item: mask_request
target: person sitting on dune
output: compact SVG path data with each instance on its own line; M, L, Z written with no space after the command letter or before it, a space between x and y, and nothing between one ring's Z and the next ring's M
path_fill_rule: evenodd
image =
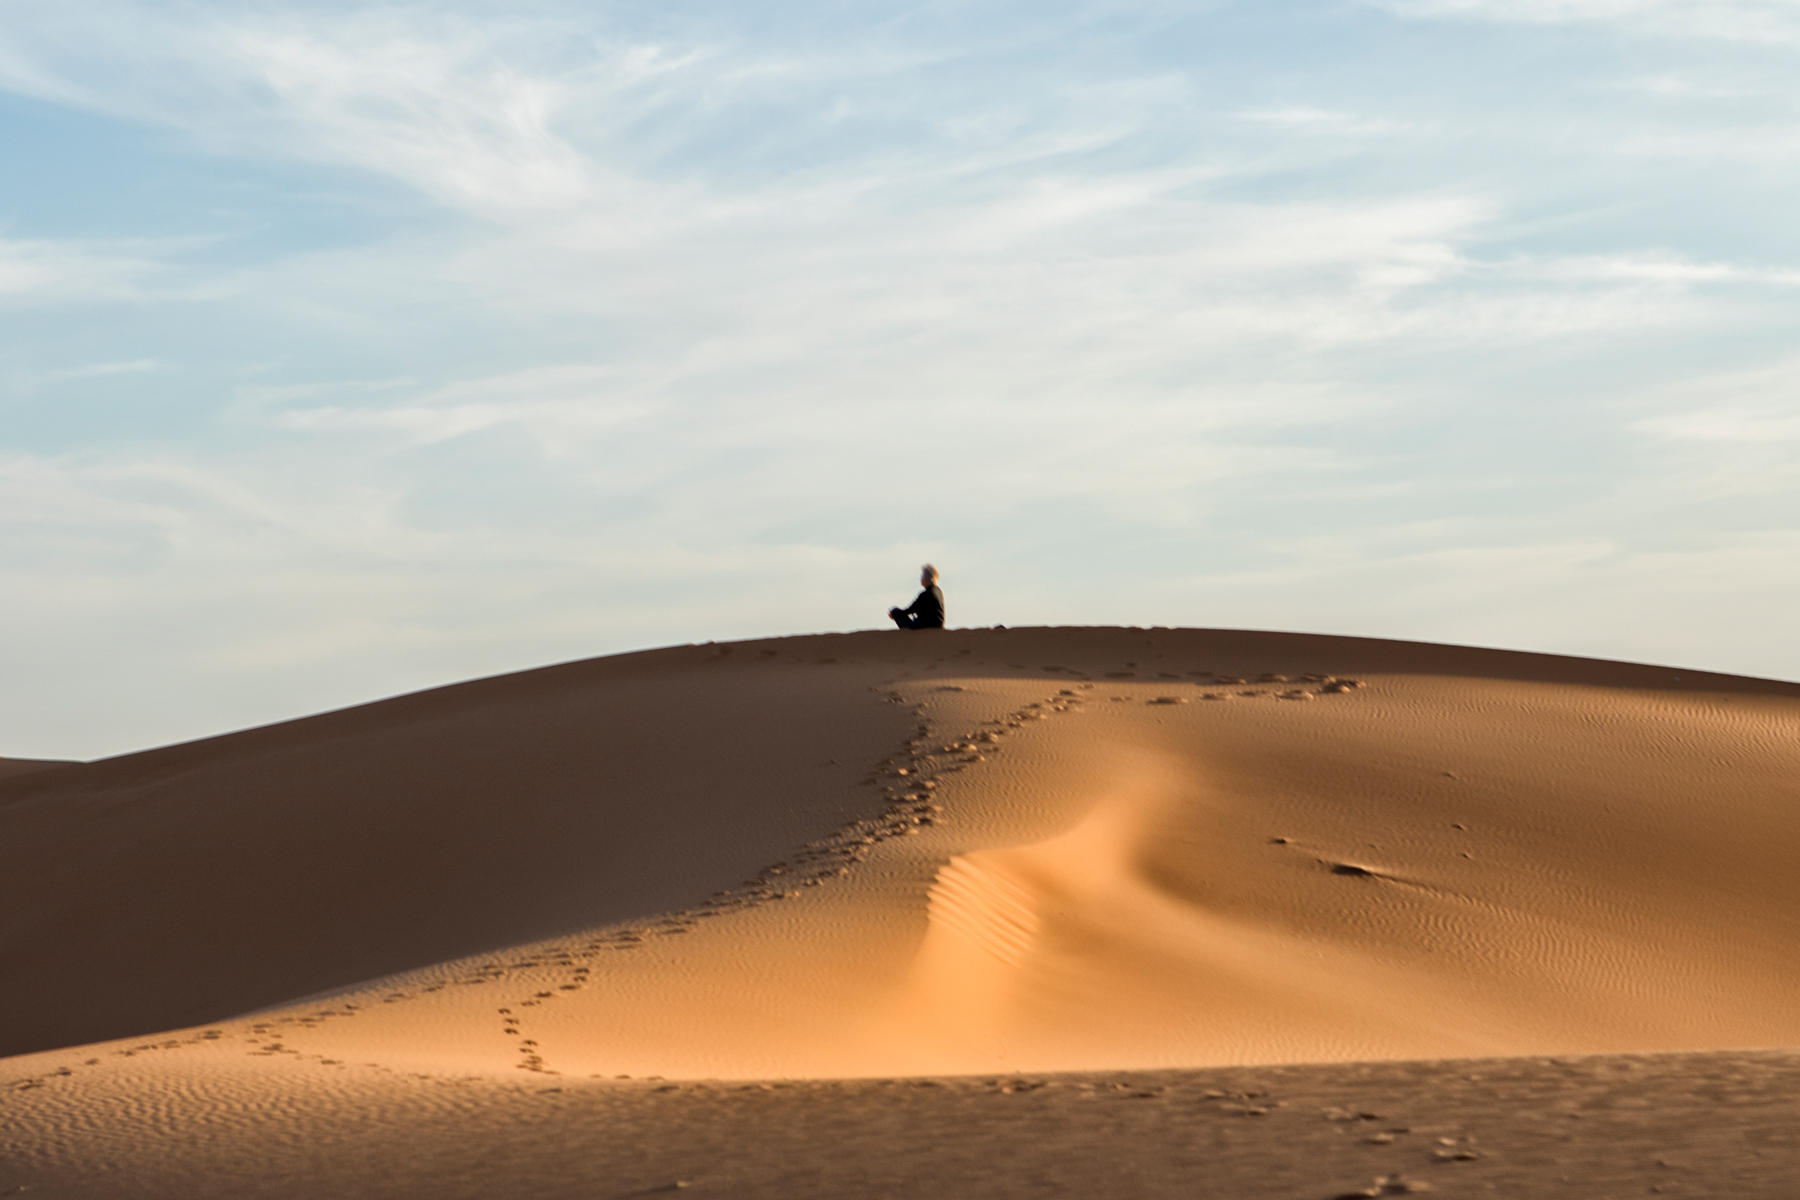
M891 608L888 614L900 629L942 629L945 624L945 607L943 595L937 583L939 573L934 566L927 564L922 567L920 581L922 590L907 609Z

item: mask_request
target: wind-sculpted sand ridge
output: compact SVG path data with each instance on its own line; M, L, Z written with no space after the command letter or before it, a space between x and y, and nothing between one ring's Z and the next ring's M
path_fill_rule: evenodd
M1030 629L851 635L676 648L496 678L140 755L0 777L0 958L8 1009L0 1073L19 1162L73 1187L96 1140L127 1136L124 1094L176 1125L237 1105L271 1105L297 1087L320 1137L360 1104L400 1104L391 1135L406 1140L522 1095L694 1096L688 1081L1193 1068L1231 1064L1722 1049L1796 1044L1799 812L1800 686L1651 667L1355 639L1193 630ZM243 1116L221 1137L267 1138L269 1125ZM1415 1176L1374 1171L1355 1187L1396 1188ZM170 1195L194 1180L165 1163Z

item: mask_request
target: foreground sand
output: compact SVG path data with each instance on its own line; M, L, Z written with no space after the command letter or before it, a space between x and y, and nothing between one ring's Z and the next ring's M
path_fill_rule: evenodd
M0 1193L31 1196L574 1198L620 1197L1093 1196L1331 1200L1364 1195L1521 1196L1791 1200L1800 1170L1800 1055L1778 1052L1348 1064L1075 1075L962 1076L939 1079L744 1082L445 1079L252 1060L223 1045L214 1054L121 1069L86 1087L42 1092L0 1178Z
M806 1195L850 1189L1060 1193L1180 1193L1205 1180L1233 1195L1339 1195L1392 1175L1459 1189L1577 1180L1568 1195L1707 1194L1695 1177L1763 1194L1795 1174L1793 1058L1782 1054L1545 1061L1536 1057L1800 1046L1799 686L1630 665L1354 639L1187 630L1029 629L850 635L676 648L497 678L138 756L0 774L0 1049L1 1183L57 1194L247 1194L503 1194L474 1163L503 1163L541 1194L624 1195L688 1178L726 1194ZM1364 1062L1525 1055L1497 1065ZM1286 1062L1325 1065L1225 1073L1190 1069ZM948 1078L1025 1073L1042 1088ZM766 1091L727 1080L815 1080ZM936 1089L882 1080L945 1076Z

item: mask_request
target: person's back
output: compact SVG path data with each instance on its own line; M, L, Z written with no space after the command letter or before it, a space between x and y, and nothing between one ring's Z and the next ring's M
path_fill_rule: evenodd
M945 626L946 612L943 594L937 583L939 573L934 566L927 564L922 568L920 582L922 590L907 609L889 609L889 615L899 629L940 629Z

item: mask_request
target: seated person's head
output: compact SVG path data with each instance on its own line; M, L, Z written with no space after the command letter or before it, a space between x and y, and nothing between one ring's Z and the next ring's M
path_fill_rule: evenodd
M935 584L939 576L937 568L930 564L925 564L921 571L921 586L929 587Z

